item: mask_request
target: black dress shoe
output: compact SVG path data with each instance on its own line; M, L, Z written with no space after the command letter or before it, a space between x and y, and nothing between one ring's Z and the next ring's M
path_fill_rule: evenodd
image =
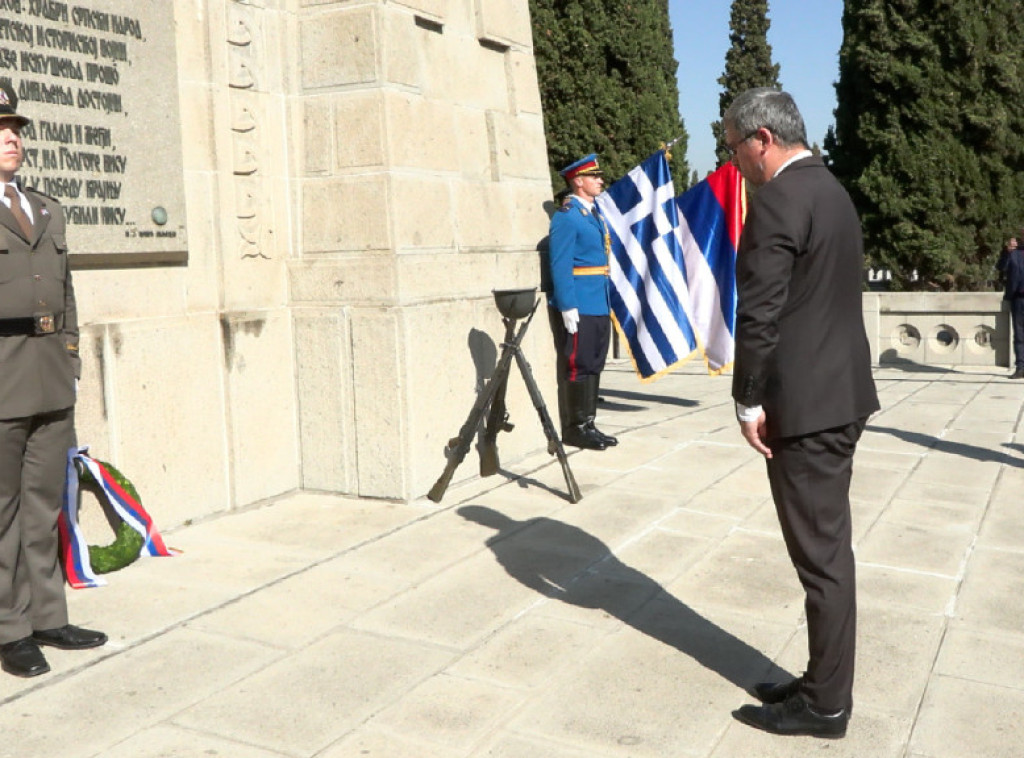
M38 646L31 638L26 637L0 646L0 665L4 671L19 677L33 677L50 671L50 667Z
M1010 375L1009 379L1020 379L1024 378L1024 369L1017 369L1014 373Z
M616 437L606 434L597 428L593 420L588 421L588 426L591 431L609 447L618 445L618 441Z
M756 684L753 689L752 694L764 703L769 704L781 703L799 692L803 681L802 676L785 683L775 683L765 682Z
M569 425L563 432L562 439L563 444L591 450L605 450L607 446L603 439L596 434L596 430L591 430L586 423Z
M34 631L32 635L32 640L41 645L47 645L68 650L86 649L101 646L107 642L107 635L101 632L85 629L69 624L55 629Z
M833 715L822 714L814 711L798 693L780 703L759 706L745 705L733 713L736 719L748 725L777 735L800 735L831 739L838 739L845 736L850 715L844 709Z

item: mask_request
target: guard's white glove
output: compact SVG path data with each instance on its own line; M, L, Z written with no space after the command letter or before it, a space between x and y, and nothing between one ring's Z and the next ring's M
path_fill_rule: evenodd
M578 309L574 308L569 310L561 312L565 329L570 334L574 334L578 331L579 317Z

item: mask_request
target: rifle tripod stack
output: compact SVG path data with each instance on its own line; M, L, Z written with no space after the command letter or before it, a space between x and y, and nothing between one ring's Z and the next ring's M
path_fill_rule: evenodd
M455 470L461 464L469 450L486 413L488 418L480 449L480 476L492 476L499 469L496 439L499 431L509 431L513 428L505 406L505 396L509 372L513 359L518 365L548 441L548 453L557 456L565 478L570 502L577 503L582 497L571 470L563 447L533 376L532 371L520 347L527 329L541 300L536 295L536 289L497 290L492 293L506 329L501 353L493 374L477 398L458 436L448 442L449 455L446 467L428 494L428 498L434 502L440 502L450 483ZM516 322L523 318L527 320L516 330Z

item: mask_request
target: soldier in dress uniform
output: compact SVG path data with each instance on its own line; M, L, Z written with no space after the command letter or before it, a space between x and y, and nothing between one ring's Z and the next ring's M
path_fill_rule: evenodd
M570 194L551 219L549 245L552 291L550 305L559 313L553 320L559 333L556 338L561 351L560 368L565 389L566 412L563 416L562 440L566 444L588 449L602 450L617 443L617 439L598 430L595 423L600 374L604 367L610 341L609 266L610 239L607 228L594 201L603 191L603 177L596 154L590 154L560 170Z
M79 373L77 310L68 262L64 215L57 201L22 185L16 175L25 157L20 131L30 120L17 112L17 96L11 87L0 82L0 182L4 183L0 206L0 460L0 667L15 676L30 677L50 671L39 645L70 649L92 648L106 643L106 634L69 625L63 577L58 558L58 520L66 475L67 455L74 438L73 410Z

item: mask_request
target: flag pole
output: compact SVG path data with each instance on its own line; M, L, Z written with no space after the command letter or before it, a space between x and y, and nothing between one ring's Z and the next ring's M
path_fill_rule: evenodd
M682 139L684 135L681 135L667 143L661 143L660 149L664 151L667 160L671 160L671 154L670 150L678 141Z

